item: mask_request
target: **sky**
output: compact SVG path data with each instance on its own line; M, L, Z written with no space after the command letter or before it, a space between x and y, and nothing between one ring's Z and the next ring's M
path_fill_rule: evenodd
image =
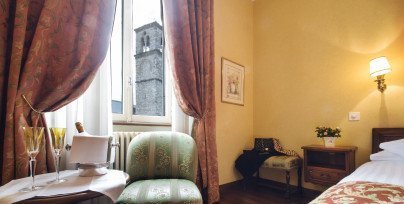
M155 21L159 22L161 25L161 13L160 0L133 0L133 27L134 29L139 27L145 24Z

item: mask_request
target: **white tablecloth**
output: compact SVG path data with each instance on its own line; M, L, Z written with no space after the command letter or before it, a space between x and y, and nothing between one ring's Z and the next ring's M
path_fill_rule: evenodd
M109 197L114 202L115 202L124 189L126 183L125 174L121 171L113 170L109 170L107 174L101 176L87 177L80 177L77 170L60 171L60 177L69 180L65 182L57 184L47 184L47 182L56 179L56 173L49 173L35 176L35 181L36 185L46 186L42 189L27 193L19 192L19 190L25 187L30 187L32 179L30 177L14 180L0 187L0 204L6 204L16 202L38 196L42 197L76 193L89 190L101 193Z

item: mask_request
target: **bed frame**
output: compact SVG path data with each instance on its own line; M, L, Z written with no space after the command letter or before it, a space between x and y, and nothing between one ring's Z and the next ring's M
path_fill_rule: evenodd
M382 150L379 147L380 143L396 140L400 139L404 139L404 128L373 128L372 131L372 153L376 153L380 151Z

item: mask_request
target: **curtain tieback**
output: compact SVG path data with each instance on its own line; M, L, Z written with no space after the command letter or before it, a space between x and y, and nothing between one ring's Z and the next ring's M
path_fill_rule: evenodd
M44 113L40 111L39 111L34 108L33 107L26 97L24 96L26 95L22 94L22 97L32 110L33 111L41 115L42 114Z
M194 119L198 122L204 120L210 112L211 111L205 111L200 118L196 118Z

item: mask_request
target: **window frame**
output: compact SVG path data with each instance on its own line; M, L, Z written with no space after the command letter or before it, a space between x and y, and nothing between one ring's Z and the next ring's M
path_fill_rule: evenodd
M172 96L171 83L168 66L165 53L164 33L163 36L163 53L164 89L164 97L165 101L164 106L165 115L163 116L133 115L133 91L135 84L135 79L132 78L134 69L135 61L134 55L135 50L131 50L134 42L133 35L134 30L133 25L132 11L134 2L122 0L122 64L122 84L122 114L116 113L112 113L114 124L132 124L171 125L171 104ZM164 25L163 27L163 34L164 32Z

